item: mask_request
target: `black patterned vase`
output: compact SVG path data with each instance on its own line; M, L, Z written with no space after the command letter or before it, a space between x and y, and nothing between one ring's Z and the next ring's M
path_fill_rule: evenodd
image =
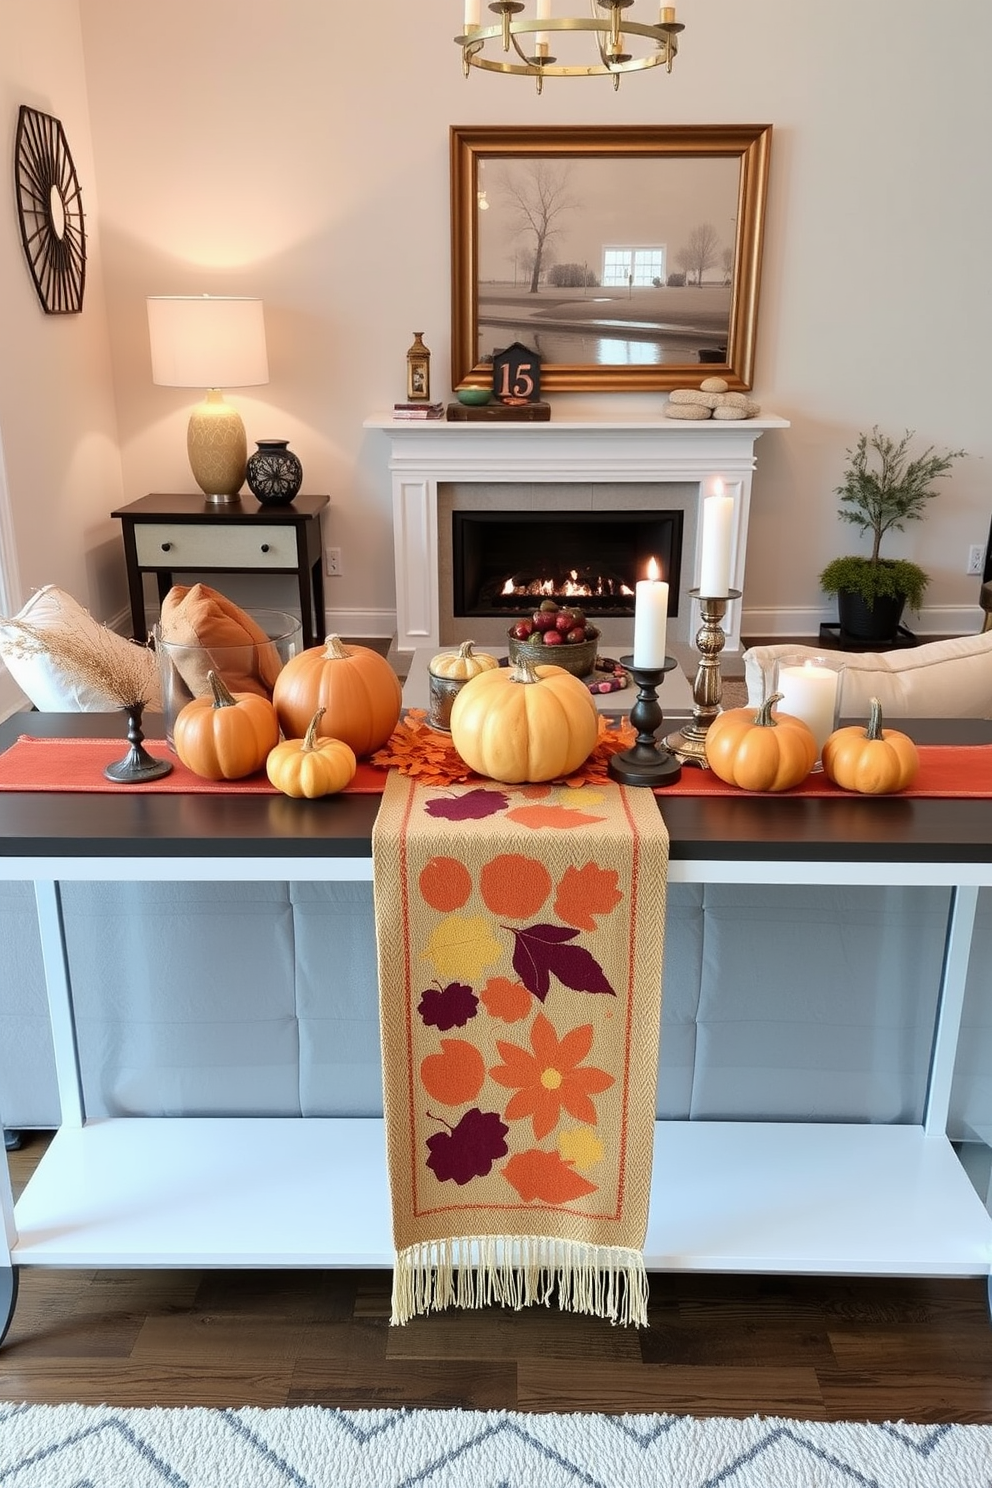
M277 506L290 504L298 493L302 483L302 466L298 457L288 449L288 440L257 440L257 449L247 460L246 477L248 486L255 497L263 505Z

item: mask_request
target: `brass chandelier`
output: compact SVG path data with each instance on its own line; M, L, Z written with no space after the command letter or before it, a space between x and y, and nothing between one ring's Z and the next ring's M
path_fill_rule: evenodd
M468 78L471 66L490 71L534 77L540 94L546 77L612 76L616 90L623 74L663 64L670 73L678 50L678 35L685 27L675 19L675 7L661 6L657 24L622 19L623 12L631 8L635 0L590 0L591 14L587 17L551 15L551 0L536 0L535 15L525 16L525 0L488 0L488 9L497 17L496 24L482 25L482 0L465 0L463 34L453 38L462 49L463 71ZM560 62L552 50L563 33L592 32L599 60L588 64ZM629 49L631 36L650 44L637 56ZM487 56L488 43L498 43ZM491 54L501 47L503 57Z

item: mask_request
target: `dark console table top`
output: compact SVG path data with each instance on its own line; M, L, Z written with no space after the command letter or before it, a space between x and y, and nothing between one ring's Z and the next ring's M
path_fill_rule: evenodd
M265 795L175 794L136 790L132 793L0 792L0 857L152 857L273 858L369 857L371 830L380 803L377 795L339 795L312 802ZM833 861L992 864L992 799L864 798L851 795L843 798L713 797L658 797L669 831L672 860ZM123 754L127 740L120 715L19 713L0 724L0 752L24 734L40 737L121 737ZM981 720L899 720L898 726L921 743L992 744L992 723ZM163 737L162 721L151 714L143 721L147 739Z

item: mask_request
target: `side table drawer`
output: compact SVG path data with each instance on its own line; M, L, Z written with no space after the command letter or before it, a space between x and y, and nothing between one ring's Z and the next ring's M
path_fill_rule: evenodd
M164 569L205 568L297 569L298 563L295 529L288 525L238 525L228 522L214 526L204 524L138 523L134 528L139 567Z

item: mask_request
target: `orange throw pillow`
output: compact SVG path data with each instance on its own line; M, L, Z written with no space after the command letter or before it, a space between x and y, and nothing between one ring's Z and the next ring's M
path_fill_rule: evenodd
M246 692L271 697L273 686L282 665L278 652L263 629L238 605L207 585L198 583L191 586L173 586L163 601L160 619L160 634L184 682L194 696L202 696L211 692L207 673L212 670L219 674L232 692Z

